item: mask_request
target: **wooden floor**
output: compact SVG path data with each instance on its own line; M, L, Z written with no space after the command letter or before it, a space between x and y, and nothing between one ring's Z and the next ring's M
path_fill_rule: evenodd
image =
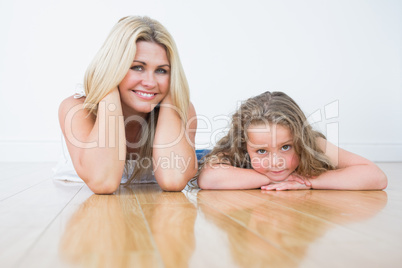
M259 190L235 191L185 191L177 193L163 192L156 184L138 185L120 188L114 195L94 195L83 183L70 183L51 180L53 163L0 163L0 267L321 267L402 267L402 163L379 163L388 176L389 185L386 191L292 191L263 193Z

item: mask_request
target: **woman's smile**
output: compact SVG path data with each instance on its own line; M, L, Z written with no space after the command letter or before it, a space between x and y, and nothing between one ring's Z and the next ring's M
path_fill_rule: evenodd
M133 92L140 98L146 100L151 100L155 98L157 94L158 93L151 93L143 91L136 90L132 90L132 92Z

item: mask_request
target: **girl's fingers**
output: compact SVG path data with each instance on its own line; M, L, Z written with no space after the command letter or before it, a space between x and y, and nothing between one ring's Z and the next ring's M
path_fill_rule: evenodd
M294 175L288 180L293 181L295 181L301 183L301 184L305 184L305 180L302 178L298 176Z
M261 186L261 189L266 190L274 190L280 185L278 184L269 184L271 185Z
M262 186L261 189L266 190L283 190L287 189L286 185L288 184L286 183L274 183L276 184L271 184L266 186Z
M290 180L300 182L298 183L304 184L309 187L313 186L312 185L308 178L302 177L298 175L294 174L293 174L291 178L290 179Z
M262 186L261 189L264 190L268 191L273 190L279 191L288 190L295 190L306 189L310 189L310 186L307 185L303 183L299 183L296 181L289 181L285 182L272 184L266 186Z

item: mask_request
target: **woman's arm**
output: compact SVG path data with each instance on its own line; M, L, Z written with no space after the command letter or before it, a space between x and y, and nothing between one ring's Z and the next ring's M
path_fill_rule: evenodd
M97 116L89 115L87 110L83 109L84 100L80 99L68 98L61 103L59 110L59 122L75 169L77 173L94 193L101 194L109 194L114 192L119 186L123 172L126 154L124 123L119 93L117 87L103 99L99 105Z
M241 168L234 167L228 164L206 164L201 171L201 172L197 181L198 185L201 189L254 189L270 183L269 178L262 174L257 172L253 169L249 169Z
M362 157L337 147L329 142L322 138L318 138L318 142L320 147L326 154L329 158L331 162L336 168L336 170L331 170L326 172L315 178L310 180L313 189L329 189L352 190L376 190L385 189L387 186L387 178L383 171L372 162Z
M153 152L154 174L159 186L166 191L182 191L190 179L196 174L198 167L194 146L195 138L195 134L197 127L196 111L191 103L188 112L188 124L185 126L179 115L178 111L173 106L169 95L167 95L162 102L160 106L159 115L155 133Z

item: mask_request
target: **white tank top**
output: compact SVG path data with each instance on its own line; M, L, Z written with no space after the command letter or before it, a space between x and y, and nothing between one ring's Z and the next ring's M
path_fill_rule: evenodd
M67 148L65 140L63 135L61 135L62 153L57 164L53 169L54 175L53 173L53 178L57 180L61 180L77 182L84 182L78 175L75 170L70 156ZM136 160L126 160L126 167L121 180L121 183L125 183L130 177L134 170L136 164ZM133 181L133 183L157 183L155 177L151 174L147 176L143 176L139 179ZM74 98L78 98L85 97L85 92L82 85L77 85L76 90L76 94L75 92Z

